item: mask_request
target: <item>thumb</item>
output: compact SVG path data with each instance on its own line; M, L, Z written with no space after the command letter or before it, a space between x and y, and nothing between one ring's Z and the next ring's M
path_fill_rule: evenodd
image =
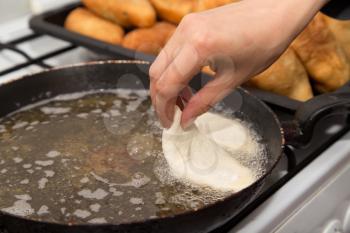
M234 76L237 76L232 69L227 69L221 72L217 72L213 80L209 81L206 85L191 98L183 111L181 119L181 127L186 128L192 124L195 119L200 115L206 112L217 103L227 96L234 88L240 84L242 79Z

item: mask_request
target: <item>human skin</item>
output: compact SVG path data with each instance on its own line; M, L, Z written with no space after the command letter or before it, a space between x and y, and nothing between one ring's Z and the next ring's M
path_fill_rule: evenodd
M152 65L149 72L150 78L150 91L153 105L162 124L165 128L169 128L172 123L176 101L180 93L185 93L185 98L188 102L183 110L181 124L184 129L193 122L195 118L208 110L227 95L236 87L248 79L268 68L287 48L292 41L302 30L328 0L282 0L244 0L242 1L207 11L189 14L183 18L175 32ZM209 65L216 73L212 80L198 91L194 96L190 95L187 86L189 82L205 65Z

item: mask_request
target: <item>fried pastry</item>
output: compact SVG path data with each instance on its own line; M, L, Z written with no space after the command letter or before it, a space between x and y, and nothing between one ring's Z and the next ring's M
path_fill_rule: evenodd
M202 66L201 72L205 73L206 74L211 76L215 76L215 72L209 67L211 66L204 66L203 68Z
M195 11L200 12L198 11L203 11L211 9L228 4L234 2L239 1L237 0L199 0L195 1L197 2L195 7Z
M305 101L313 97L312 89L310 83L307 73L304 67L292 48L289 48L277 61L266 70L248 81L247 85L253 86L263 90L270 91L274 93L286 96L290 98L295 99L301 101Z
M185 15L190 13L194 11L194 5L195 5L194 1L190 0L150 0L151 4L152 3L156 10L159 16L163 19L173 23L178 24Z
M329 28L326 23L324 16L320 14L318 14L292 44L293 47L299 56L311 78L315 81L315 88L321 92L328 92L333 91L344 85L350 79L350 64L344 49L339 41L337 41L334 35Z
M136 26L137 27L150 27L155 23L156 19L156 13L154 9L148 0L131 0L127 1L121 0L82 0L82 1L86 7L97 14L102 17L118 24L124 27Z
M64 24L65 28L71 31L99 40L109 43L114 44L120 44L122 41L124 35L124 31L122 27L111 22L101 18L86 9L82 8L77 8L70 12L70 13L66 19Z
M164 46L175 30L176 29L175 25L165 22L158 22L153 27L149 28L144 28L136 29L128 33L125 37L122 44L124 47L146 53L151 54L157 55Z
M341 43L345 50L348 57L349 59L350 57L350 20L339 20L331 18L327 16L324 16L325 19L329 27L338 41Z
M150 0L150 1L156 9L159 16L163 19L176 24L180 23L181 19L186 15L193 12L203 11L227 4L238 0Z

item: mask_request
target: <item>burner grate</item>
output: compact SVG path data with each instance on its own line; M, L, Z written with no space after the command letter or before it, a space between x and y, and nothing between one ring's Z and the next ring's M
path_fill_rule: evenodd
M0 71L0 77L23 68L27 67L31 65L38 65L45 69L50 68L51 68L51 66L45 63L44 60L54 57L58 55L69 51L76 48L78 46L72 45L68 45L62 48L55 50L51 51L36 58L33 58L23 51L17 48L16 49L16 45L24 42L28 42L41 36L41 35L34 33L15 39L6 43L0 43L0 51L6 49L10 50L19 54L23 56L26 60L26 62L24 62L6 69Z

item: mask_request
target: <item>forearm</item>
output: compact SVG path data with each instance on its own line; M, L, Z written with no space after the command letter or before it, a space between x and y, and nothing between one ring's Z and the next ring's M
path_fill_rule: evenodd
M292 29L291 29L295 35L298 35L301 31L316 14L329 0L306 0L308 1L302 0L285 0L283 1L278 1L280 5L280 11L283 15L287 16L286 21L284 25L288 27L289 24Z
M263 11L269 12L264 16L269 15L269 19L264 19L267 21L271 21L266 25L271 25L273 32L271 35L270 39L280 43L275 45L276 48L285 48L287 44L291 43L295 38L306 26L317 13L329 0L282 0L284 1L276 0L267 0L263 1L259 0L247 0L254 2L255 6Z

